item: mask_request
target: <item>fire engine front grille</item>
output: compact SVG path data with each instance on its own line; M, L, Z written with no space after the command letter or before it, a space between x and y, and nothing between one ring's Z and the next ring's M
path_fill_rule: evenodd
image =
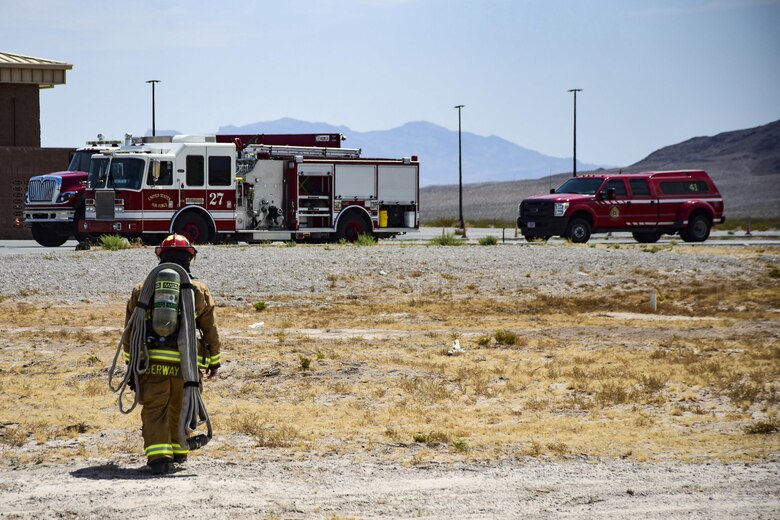
M554 214L554 203L551 201L523 201L521 207L522 217L526 220L533 220L537 218L545 219L546 218L552 218Z
M115 192L112 190L101 190L95 192L95 207L96 219L101 219L112 220L115 216Z
M57 186L56 180L52 179L31 179L28 184L28 194L30 202L52 202L54 193Z

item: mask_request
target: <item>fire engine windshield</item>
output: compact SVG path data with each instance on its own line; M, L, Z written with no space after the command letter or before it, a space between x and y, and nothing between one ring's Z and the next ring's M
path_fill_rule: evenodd
M108 158L96 158L91 161L88 177L88 184L91 189L99 189L103 188L116 189L131 189L136 190L140 189L143 177L145 166L145 160L138 158L114 157Z
M599 178L573 178L568 180L555 191L555 193L581 194L588 195L594 195L605 179Z

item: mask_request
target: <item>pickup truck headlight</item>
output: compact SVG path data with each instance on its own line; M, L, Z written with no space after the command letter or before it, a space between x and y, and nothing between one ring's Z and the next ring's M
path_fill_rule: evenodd
M556 217L560 217L564 216L564 215L567 210L569 206L569 202L556 202L554 205L554 216Z
M64 203L68 202L72 198L77 195L78 191L67 191L60 194L57 199L57 203Z

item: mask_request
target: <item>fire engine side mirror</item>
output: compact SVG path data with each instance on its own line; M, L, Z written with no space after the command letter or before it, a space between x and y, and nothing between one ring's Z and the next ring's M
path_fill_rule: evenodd
M551 188L549 192L550 194L554 194L556 192L555 188Z

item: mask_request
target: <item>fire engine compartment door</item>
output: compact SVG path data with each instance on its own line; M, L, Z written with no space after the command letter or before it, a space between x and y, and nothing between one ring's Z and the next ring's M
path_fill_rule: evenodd
M376 165L348 165L336 164L335 187L335 198L344 200L357 199L373 199L376 195L376 184L375 180L376 172Z
M417 203L418 167L415 165L380 165L378 171L378 193L377 197L381 204L413 204Z

